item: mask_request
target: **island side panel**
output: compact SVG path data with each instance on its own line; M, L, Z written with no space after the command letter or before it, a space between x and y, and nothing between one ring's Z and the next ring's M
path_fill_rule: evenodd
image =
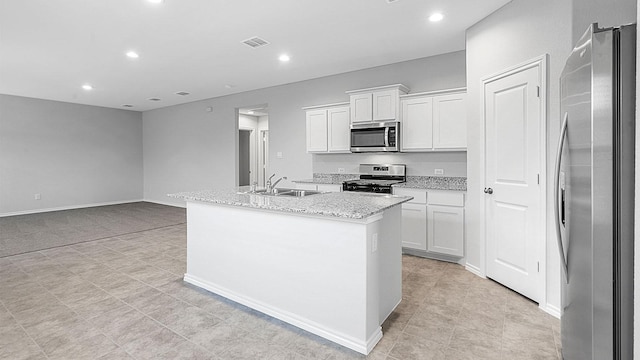
M187 205L187 281L365 354L369 352L381 337L379 297L379 257L371 248L373 233L378 233L382 216L375 216L377 220L345 221L336 218L303 216L193 201Z
M400 303L402 299L402 231L401 227L402 215L400 206L396 206L386 210L385 211L379 227L380 233L378 241L379 255L380 283L380 288L379 323L382 324Z

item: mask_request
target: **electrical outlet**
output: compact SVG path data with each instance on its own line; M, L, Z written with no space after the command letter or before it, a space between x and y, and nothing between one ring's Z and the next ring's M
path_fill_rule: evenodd
M444 175L444 169L435 169L434 172L435 175Z
M41 194L37 193L39 194L34 194L34 199L37 200L41 200Z
M343 168L338 168L338 173L344 173L345 171L345 169Z
M378 243L378 234L376 233L375 232L372 236L372 252L376 252L377 251Z

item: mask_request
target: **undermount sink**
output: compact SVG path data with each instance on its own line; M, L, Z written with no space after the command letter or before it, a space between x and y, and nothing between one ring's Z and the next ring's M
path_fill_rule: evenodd
M319 191L306 190L285 188L277 188L268 193L266 189L261 189L250 191L238 192L241 194L250 194L270 196L280 196L299 197L303 197L323 193Z

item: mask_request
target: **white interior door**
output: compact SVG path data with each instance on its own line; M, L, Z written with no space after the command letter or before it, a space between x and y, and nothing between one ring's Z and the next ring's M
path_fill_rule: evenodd
M540 82L540 66L534 66L485 83L485 125L486 129L485 148L485 209L487 256L487 276L539 303L539 251L541 242L544 242L540 212L541 201L539 180L541 165L540 133L541 111L539 92Z

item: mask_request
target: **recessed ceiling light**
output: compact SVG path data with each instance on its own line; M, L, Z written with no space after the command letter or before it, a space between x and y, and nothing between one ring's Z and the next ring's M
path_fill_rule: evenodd
M290 61L290 57L286 54L283 54L279 56L279 60L282 62L286 62Z
M163 2L163 0L147 0L148 2L156 4L159 4Z
M161 101L161 99L159 98L150 98L147 100L152 101Z
M122 107L131 108L134 106L130 104L123 104Z
M429 21L434 22L438 22L442 20L443 20L444 16L442 13L433 13L433 14L429 16Z
M89 84L86 84L82 85L82 87L83 89L88 91L93 89L93 87Z
M139 54L134 51L128 51L126 54L127 57L135 59L139 58Z
M248 113L246 114L253 115L254 113L254 111L250 110L246 112Z
M174 93L177 95L184 96L190 95L190 93L185 91L182 91Z

